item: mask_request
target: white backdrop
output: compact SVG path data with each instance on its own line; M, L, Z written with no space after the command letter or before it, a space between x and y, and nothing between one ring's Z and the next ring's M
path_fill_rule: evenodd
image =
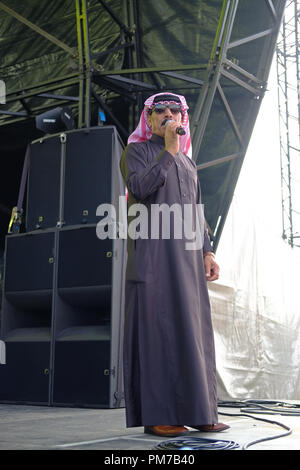
M282 240L279 137L277 99L276 69L273 64L266 94L264 98L221 238L217 253L217 259L221 269L219 280L209 283L213 322L215 333L218 379L218 399L227 399L300 399L300 248L291 248Z

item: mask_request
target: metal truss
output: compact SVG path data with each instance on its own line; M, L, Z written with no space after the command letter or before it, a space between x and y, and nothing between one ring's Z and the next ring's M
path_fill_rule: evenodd
M56 99L63 103L75 103L79 108L79 127L88 126L90 119L90 101L92 96L96 99L93 83L97 83L104 87L122 95L134 102L138 101L141 109L142 104L140 98L142 91L154 92L165 89L155 78L156 74L177 79L179 89L187 87L202 90L199 96L197 110L193 118L192 131L194 138L194 149L198 147L202 139L212 101L217 90L219 92L239 139L241 137L219 82L221 76L226 77L237 85L248 89L258 100L263 94L265 83L227 58L227 51L233 48L264 36L270 36L276 34L279 20L271 0L264 0L269 7L271 15L274 21L274 27L251 36L230 43L230 37L239 0L223 0L223 5L212 52L208 64L199 63L181 66L155 67L141 67L142 55L139 32L139 2L135 0L126 0L127 6L127 24L123 23L104 0L96 0L120 27L120 33L124 38L123 44L94 55L90 53L89 41L87 0L75 0L78 47L76 50L70 47L0 2L0 8L62 49L78 62L79 72L40 83L36 85L7 95L6 103L18 101L26 104L26 99L35 96ZM122 48L129 50L128 68L119 70L104 70L94 62L97 57L113 53ZM59 96L52 92L58 89L66 88L79 82L79 96ZM20 119L30 117L30 110L26 108L24 112L15 112L8 110L1 110L0 115L14 116ZM206 72L206 80L199 80L188 75L191 70L201 70ZM40 111L44 106L40 106L31 112ZM143 81L145 75L153 80ZM1 124L14 122L10 120Z
M279 112L281 172L282 210L282 225L283 229L282 236L292 247L300 247L300 88L299 50L300 44L300 0L290 0L287 4L281 30L278 39L276 55L277 63L278 96Z
M89 127L91 116L91 102L96 103L111 117L125 143L129 134L135 126L143 106L144 93L155 93L169 88L167 79L171 77L176 86L172 85L172 90L193 90L196 104L191 121L191 132L194 158L197 159L215 98L221 101L236 138L238 151L229 155L217 155L213 161L197 162L199 171L228 161L232 162L228 177L234 181L239 173L252 129L241 129L234 115L222 84L225 79L234 86L248 91L253 117L253 126L266 86L266 75L264 71L268 70L271 62L275 39L278 35L282 17L285 0L261 0L267 6L270 20L268 28L237 40L231 38L240 0L223 0L221 12L212 49L207 63L195 63L186 65L159 67L142 67L142 45L139 22L139 0L125 0L127 14L126 23L118 17L105 0L96 0L101 7L120 28L120 39L119 44L93 56L90 50L89 43L88 13L87 0L74 0L76 7L78 49L74 50L6 7L0 1L0 7L17 20L22 22L67 52L78 65L79 71L67 76L45 82L7 95L7 104L17 101L22 103L24 110L16 113L8 109L0 111L5 118L0 119L0 126L31 117L49 107L53 107L58 103L76 107L78 111L78 127ZM250 43L254 44L259 38L265 38L257 77L241 66L237 60L232 59L238 47ZM99 89L124 98L129 105L129 129L125 128L108 105ZM217 208L218 221L213 223L211 234L216 244L224 224L232 195L232 189L229 184L221 206ZM125 67L119 70L104 70L97 62L97 57L112 54L121 49L126 52ZM46 97L45 105L30 110L25 100L33 96ZM75 84L79 85L78 96L57 95L54 90L61 90ZM193 76L192 71L201 71L201 80Z
M142 93L165 89L158 84L155 75L159 73L163 76L177 78L180 82L178 88L182 87L182 83L187 83L192 87L201 87L203 82L188 76L189 70L206 70L207 64L193 64L181 67L159 67L145 68L141 67L141 60L142 52L140 44L138 5L138 0L126 0L127 12L127 25L121 20L104 0L97 0L101 6L119 26L122 43L103 52L96 54L91 54L89 40L89 32L87 0L74 0L76 12L77 40L77 49L73 49L4 4L0 1L0 8L8 14L51 42L64 51L78 64L78 72L39 83L35 85L21 89L6 95L6 109L0 108L0 126L10 124L31 118L37 114L57 105L67 105L78 108L78 127L89 127L91 118L91 101L97 102L105 111L116 125L124 140L126 140L129 130L125 129L102 98L97 92L97 85L111 92L124 97L132 103L132 126L136 125L134 121L137 113L136 104L139 112L143 107ZM106 56L114 53L121 48L127 51L127 57L128 69L106 71L96 61L99 56ZM78 84L78 96L71 96L55 93L56 90L62 90ZM31 109L26 101L31 97L45 98L45 104ZM8 107L15 102L21 103L24 109L16 112ZM152 78L153 84L142 81L145 74Z
M272 58L270 53L274 39L277 37L283 15L278 15L272 0L264 0L268 8L272 27L235 41L231 41L231 35L237 12L239 0L223 1L223 7L207 71L207 76L199 97L191 128L194 155L198 155L212 107L216 94L221 99L234 132L238 146L238 151L233 154L221 156L214 160L196 165L199 171L209 167L232 161L231 174L234 181L234 176L239 173L242 163L242 158L245 154L251 133L250 122L248 131L240 129L221 84L221 80L224 76L237 86L249 91L252 96L254 113L257 113L266 88L266 78L263 73L256 76L238 65L234 60L227 58L231 50L241 45L249 43L263 37L267 38L261 56L261 64L265 64L267 70ZM223 207L218 207L218 220L214 227L209 229L214 242L214 247L217 246L226 218L229 209L232 190L228 184L228 190L223 199ZM279 6L278 11L282 11L285 2L283 0Z

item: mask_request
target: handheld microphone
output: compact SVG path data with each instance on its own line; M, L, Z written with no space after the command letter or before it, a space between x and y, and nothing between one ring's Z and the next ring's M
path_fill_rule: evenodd
M185 130L181 127L180 126L176 128L176 133L180 135L184 135L186 134ZM163 120L163 121L161 125L164 126L169 122L174 122L174 120L170 119L167 119Z

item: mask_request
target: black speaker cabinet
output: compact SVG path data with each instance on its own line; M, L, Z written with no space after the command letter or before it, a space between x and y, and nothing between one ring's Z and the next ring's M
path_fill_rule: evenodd
M124 253L122 240L99 240L96 234L96 226L75 229L67 228L60 230L55 324L54 331L54 358L53 405L113 407L122 402L122 376L121 367L123 296Z
M44 141L42 140L35 144L30 144L30 157L27 187L26 231L32 231L39 228L56 227L58 220L60 201L60 181L61 177L60 172L61 163L60 140L60 136L55 136Z
M2 305L2 336L6 346L6 364L0 367L0 401L49 404L49 395L51 360L51 333L54 253L55 235L53 231L46 231L42 233L14 235L6 237L4 287Z
M114 126L107 126L69 131L60 134L47 136L34 142L30 145L30 160L27 191L26 231L31 231L41 228L50 228L59 225L74 225L97 222L96 210L100 204L112 202L112 186L113 178L118 176L115 165L119 163L112 157L119 149L121 145L118 135Z
M97 128L86 132L76 131L62 143L58 135L32 145L28 194L27 226L35 229L24 233L7 235L4 262L4 282L2 304L1 339L6 344L6 364L0 366L0 402L12 403L45 404L59 406L105 407L124 407L122 371L122 342L126 256L126 243L124 239L99 238L97 230L96 209L102 202L118 205L119 195L124 197L125 191L119 169L121 149L116 142L115 128ZM64 171L61 171L59 154L56 147L68 142ZM63 209L64 219L70 223L55 224ZM85 221L81 219L83 208L87 211ZM63 198L55 193L63 188ZM71 223L80 220L79 224Z

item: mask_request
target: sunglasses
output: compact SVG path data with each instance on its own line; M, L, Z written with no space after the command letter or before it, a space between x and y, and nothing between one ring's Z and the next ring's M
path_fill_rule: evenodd
M172 114L177 114L181 112L182 110L180 105L178 104L163 104L159 103L154 105L152 110L156 112L157 114L161 114L165 112L166 110L168 107Z

